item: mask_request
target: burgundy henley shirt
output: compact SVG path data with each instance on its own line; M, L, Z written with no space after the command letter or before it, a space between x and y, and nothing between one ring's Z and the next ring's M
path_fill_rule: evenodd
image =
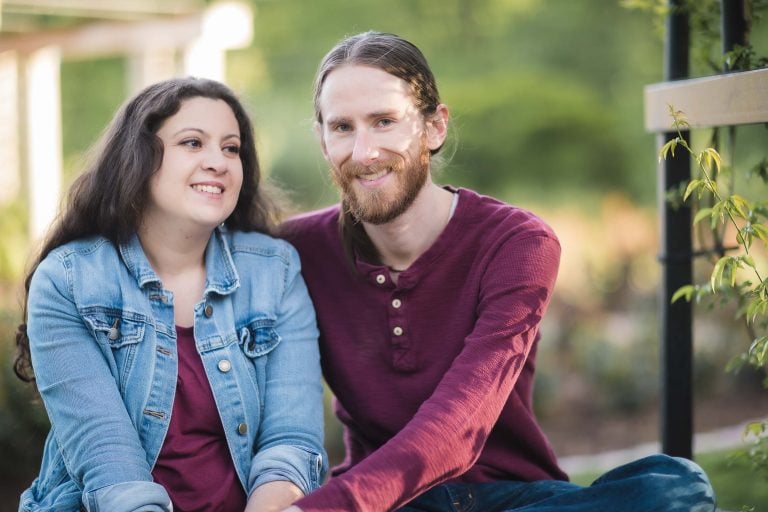
M449 189L459 194L456 212L436 242L393 283L387 268L357 260L355 273L346 261L338 231L338 205L292 219L284 227L284 236L299 249L305 278L317 311L324 376L336 398L335 411L343 425L347 457L324 486L295 503L305 511L382 511L397 508L438 483L513 480L567 479L533 414L532 391L538 327L550 299L559 264L560 246L552 230L533 214L465 189Z

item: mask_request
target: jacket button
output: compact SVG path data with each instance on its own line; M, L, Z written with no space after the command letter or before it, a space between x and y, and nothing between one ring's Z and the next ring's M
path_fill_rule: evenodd
M213 315L213 309L212 305L208 304L206 306L204 310L204 315L209 318Z
M223 373L226 373L230 371L232 366L229 360L223 359L218 362L217 366L219 370Z
M246 423L240 423L237 428L238 433L241 435L245 435L247 432L248 428Z

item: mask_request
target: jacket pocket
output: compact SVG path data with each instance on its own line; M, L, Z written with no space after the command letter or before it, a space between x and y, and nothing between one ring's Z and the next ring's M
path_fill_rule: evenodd
M93 331L99 343L115 349L140 342L143 338L147 320L145 316L134 312L117 309L95 306L82 309L81 313Z
M144 315L135 312L97 306L83 308L81 312L85 321L90 327L97 342L105 349L105 353L111 354L111 361L114 365L112 369L119 377L119 387L123 391L129 374L135 363L137 350L145 336L148 320Z
M245 326L239 329L239 338L241 346L247 357L254 358L263 356L269 353L279 344L281 339L275 328L275 320L271 318L261 317L253 320Z

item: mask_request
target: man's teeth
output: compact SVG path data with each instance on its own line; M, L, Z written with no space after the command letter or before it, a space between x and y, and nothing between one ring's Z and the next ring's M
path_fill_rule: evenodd
M210 185L193 185L192 188L198 191L203 192L217 194L221 194L223 190L219 187Z
M374 181L386 175L389 171L390 170L386 169L373 174L368 174L359 176L360 179L367 181Z

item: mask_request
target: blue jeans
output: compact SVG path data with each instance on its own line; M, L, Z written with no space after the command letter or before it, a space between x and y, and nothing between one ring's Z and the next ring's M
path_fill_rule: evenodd
M609 471L586 487L563 481L546 481L528 482L506 481L470 484L443 484L431 489L396 512L711 512L715 511L714 493L707 477L701 468L689 460L660 455L653 455Z

